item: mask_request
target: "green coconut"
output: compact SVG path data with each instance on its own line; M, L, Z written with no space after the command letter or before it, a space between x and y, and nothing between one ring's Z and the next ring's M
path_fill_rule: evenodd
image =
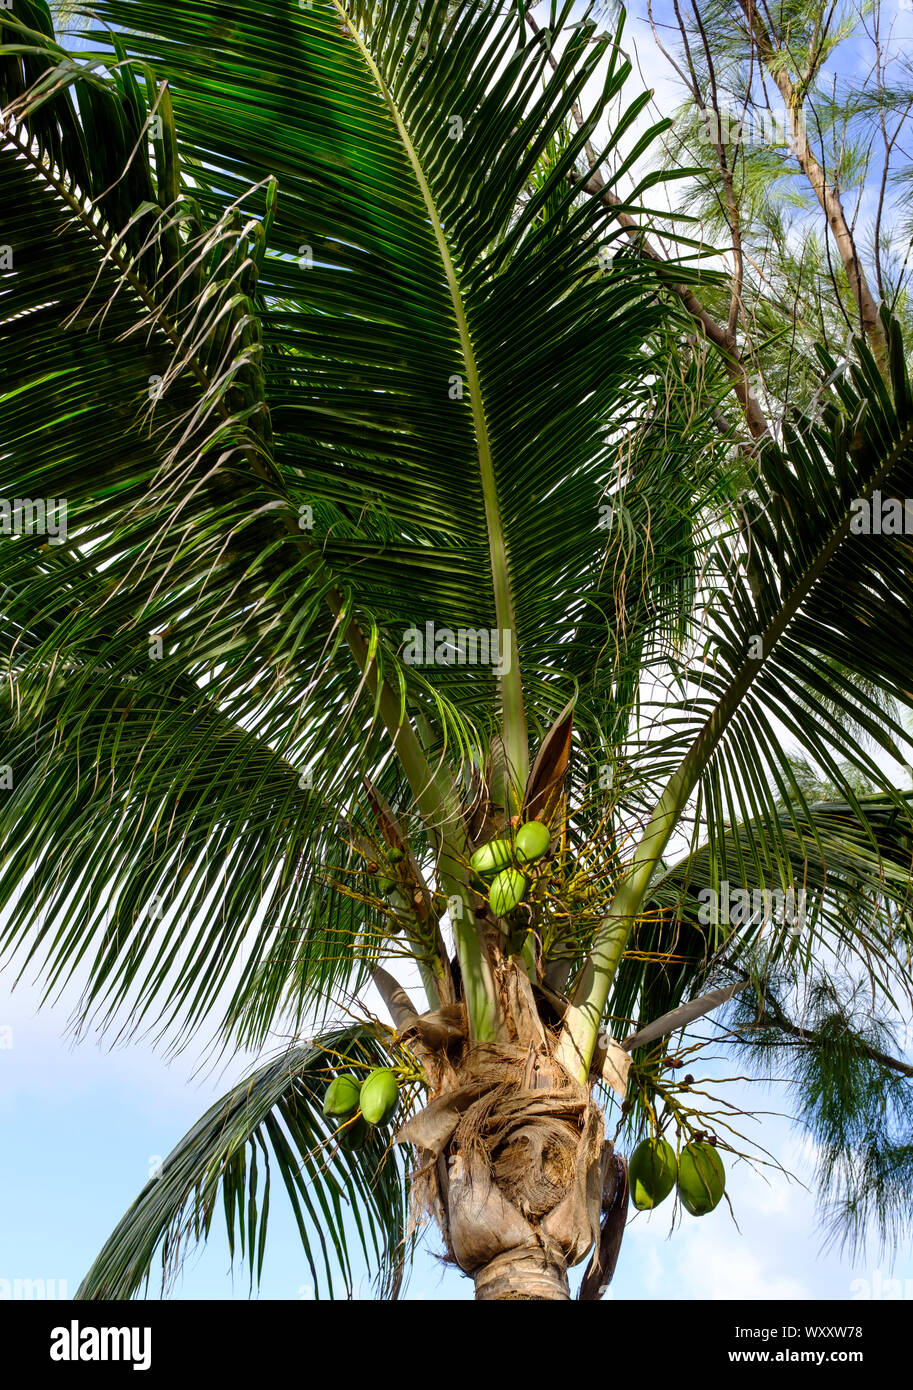
M527 878L519 871L512 868L503 871L496 876L492 882L489 895L489 901L492 913L497 917L504 917L517 908L524 898L527 887Z
M639 1210L649 1210L660 1204L669 1194L675 1185L678 1167L674 1149L667 1140L660 1138L649 1138L638 1145L631 1156L628 1167L629 1188L632 1204Z
M515 847L517 861L522 864L531 863L542 858L547 852L552 838L546 825L542 821L533 820L522 824L516 834Z
M342 1074L332 1081L326 1091L323 1107L323 1116L346 1116L358 1109L361 1086L359 1081L352 1075Z
M399 1096L399 1087L394 1073L390 1069L382 1068L371 1072L361 1087L360 1096L360 1107L365 1120L372 1125L382 1124L389 1120L396 1108Z
M370 1127L360 1114L355 1120L348 1123L339 1131L338 1142L341 1148L346 1151L355 1151L364 1147L370 1136Z
M725 1187L725 1171L722 1159L714 1146L705 1142L688 1144L681 1152L678 1179L678 1189L682 1204L691 1215L700 1216L711 1212L721 1200Z
M475 851L470 860L470 868L484 880L490 880L513 863L512 846L508 840L496 839L480 847Z

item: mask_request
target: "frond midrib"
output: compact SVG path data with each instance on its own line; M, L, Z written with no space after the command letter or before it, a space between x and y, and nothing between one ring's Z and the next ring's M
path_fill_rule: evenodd
M470 333L465 302L440 215L417 151L403 120L394 97L369 49L341 0L333 0L334 6L350 32L388 110L412 171L427 213L446 279L465 366L476 441L476 450L485 509L493 583L496 621L500 629L511 634L514 657L507 672L500 679L505 742L511 767L522 792L529 769L528 741L519 662L516 658L517 630L505 535L480 376Z

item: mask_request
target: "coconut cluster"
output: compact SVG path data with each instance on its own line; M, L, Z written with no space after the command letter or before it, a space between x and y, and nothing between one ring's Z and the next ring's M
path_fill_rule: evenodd
M517 909L526 897L530 884L529 867L546 856L550 847L551 837L548 827L542 821L532 820L520 825L513 839L499 838L480 846L470 858L471 882L476 891L487 897L492 914L498 918L504 918Z
M637 1210L650 1210L666 1199L676 1184L682 1205L692 1216L708 1215L719 1204L725 1189L725 1168L715 1145L708 1142L693 1142L685 1146L678 1157L670 1143L662 1138L651 1138L643 1141L632 1154L628 1169L631 1200Z
M345 1148L358 1148L366 1141L370 1128L385 1124L393 1117L399 1100L399 1084L393 1071L388 1068L380 1068L372 1070L363 1083L350 1073L339 1074L330 1084L325 1094L323 1106L323 1116L341 1120L340 1143Z

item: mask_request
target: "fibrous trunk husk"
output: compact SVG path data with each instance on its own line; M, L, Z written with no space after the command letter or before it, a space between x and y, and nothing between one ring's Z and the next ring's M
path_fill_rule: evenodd
M605 1141L602 1115L587 1089L568 1074L552 1056L543 1033L525 1044L474 1044L450 1064L444 1090L402 1128L396 1139L416 1146L420 1162L414 1181L415 1202L433 1215L442 1233L449 1258L475 1280L478 1299L569 1299L566 1269L582 1260L599 1237L603 1189L612 1146Z

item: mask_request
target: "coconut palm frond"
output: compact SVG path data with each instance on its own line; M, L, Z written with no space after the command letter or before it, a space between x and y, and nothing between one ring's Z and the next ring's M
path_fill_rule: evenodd
M885 382L865 342L857 342L858 359L843 376L826 348L819 349L823 371L832 383L820 417L794 429L781 448L772 441L761 449L745 520L714 547L700 661L683 662L677 674L683 693L660 709L652 737L634 742L629 759L647 770L679 760L653 810L645 815L634 853L575 989L566 1050L569 1059L592 1030L666 845L695 792L699 794L699 816L693 822L717 852L733 825L753 825L753 841L748 850L751 865L791 863L797 835L803 859L827 859L792 763L793 739L845 800L858 827L878 849L857 791L859 773L909 827L910 807L883 760L905 761L908 734L900 718L911 702L906 647L913 636L913 550L903 526L886 533L864 521L883 499L913 496L913 401L900 328L884 313L890 345L890 380ZM868 688L874 683L882 694L876 700ZM862 727L869 745L857 738Z
M861 798L862 816L846 802L814 803L805 813L780 809L780 832L789 854L773 859L757 853L763 831L752 821L699 848L655 875L631 941L630 956L622 959L608 1006L616 1030L629 1021L651 1021L692 992L699 992L721 971L741 971L757 984L769 971L772 962L791 962L794 970L808 969L825 954L859 964L885 1007L903 1008L913 986L906 955L913 935L913 902L910 879L913 843L909 814L881 796Z
M268 179L278 179L278 197L257 281L274 466L298 504L333 510L312 532L330 572L377 618L385 647L400 651L409 630L500 631L511 642L509 682L524 674L524 701L539 720L554 712L555 631L586 657L615 633L613 588L594 566L602 504L626 462L625 436L641 426L663 358L649 336L665 318L648 273L622 250L608 263L620 235L603 202L582 194L573 175L584 149L628 75L629 65L610 40L568 42L554 73L544 45L497 5L469 6L296 7L290 0L263 24L243 6L192 5L150 16L131 2L101 5L129 56L168 80L178 151L192 175L195 197L214 221L232 197L249 217L265 217ZM414 684L424 678L468 717L488 724L497 692L491 663L427 662L408 672ZM601 91L584 125L552 158L555 133L566 128L573 103L598 70ZM644 102L639 96L613 121L607 156ZM662 517L656 517L653 553L663 562ZM650 588L650 549L636 558Z
M251 932L258 884L283 940L271 986L256 999L260 1038L290 976L303 1003L344 981L352 961L338 938L354 926L351 902L337 900L333 807L352 814L356 772L387 780L383 731L402 725L402 692L443 730L450 757L478 747L501 697L513 711L513 761L526 740L518 680L527 668L533 722L552 715L559 609L581 670L615 627L612 586L592 597L592 543L619 430L642 414L651 333L663 315L654 287L637 261L599 259L616 234L603 204L581 194L572 174L584 144L628 73L611 42L569 45L557 71L499 7L396 6L375 17L334 6L288 4L266 20L240 5L102 5L95 49L68 56L55 43L45 5L29 0L4 21L2 59L8 118L0 157L16 263L4 280L3 330L12 369L4 381L8 449L3 494L65 502L66 534L3 536L10 739L17 748L16 798L3 804L8 832L40 806L39 786L58 788L51 821L59 863L29 880L29 910L50 922L64 900L80 906L54 944L54 972L86 958L93 1006L115 1001L146 951L135 908L175 869L170 847L192 874L185 909L198 911L217 880L201 846L221 847L236 880L208 946ZM406 631L432 625L502 642L476 665L397 661ZM585 129L542 171L541 158L600 62L605 86ZM231 785L250 757L264 769L272 753L285 764L280 799ZM203 752L203 732L214 713L235 725L242 754L223 767ZM114 893L102 950L89 954L119 849L134 866ZM7 858L2 893L14 901L27 871L22 853ZM413 796L430 781L414 740L408 772ZM679 574L681 486L667 527ZM309 770L313 794L296 803L289 768ZM518 215L518 197L537 168L539 190ZM306 838L313 871L296 878L295 859ZM565 212L543 237L537 207ZM671 473L654 433L650 469ZM47 719L40 735L21 721L41 709ZM116 704L123 685L143 691L136 703ZM217 995L206 987L197 993L195 1018ZM664 555L659 518L647 554ZM267 858L279 866L278 890L265 882ZM175 788L190 777L194 790L178 804ZM192 708L205 714L196 734L188 733ZM655 622L641 595L628 605ZM162 992L164 1008L191 996Z
M825 348L819 349L824 374L836 376L821 418L789 433L782 450L771 444L759 457L757 483L744 538L725 543L718 551L708 662L688 672L696 695L681 704L685 725L678 737L700 730L688 765L703 776L703 808L712 831L754 818L763 807L767 842L776 844L783 818L776 815L778 799L804 813L808 806L792 772L790 743L774 729L777 722L820 767L855 813L861 810L850 770L861 774L904 815L908 804L878 760L878 752L902 762L907 736L898 712L910 703L908 672L902 652L911 624L911 539L903 533L883 534L863 521L887 497L907 497L913 483L913 398L899 326L884 316L891 343L891 380L886 384L864 342L857 343L858 359L844 377ZM860 743L859 729L866 733L870 746Z
M205 1241L222 1211L231 1253L247 1262L252 1286L261 1274L274 1177L278 1174L290 1202L314 1283L333 1297L340 1284L351 1295L358 1258L376 1270L381 1298L397 1297L413 1245L406 1233L408 1186L401 1152L390 1146L388 1131L370 1128L359 1147L350 1146L345 1136L353 1124L322 1117L323 1094L334 1070L354 1072L374 1066L387 1055L369 1027L354 1025L330 1031L307 1045L295 1045L234 1087L181 1139L112 1232L77 1291L77 1298L110 1300L135 1297L148 1287L157 1253L160 1257L163 1288L169 1284L192 1245Z

